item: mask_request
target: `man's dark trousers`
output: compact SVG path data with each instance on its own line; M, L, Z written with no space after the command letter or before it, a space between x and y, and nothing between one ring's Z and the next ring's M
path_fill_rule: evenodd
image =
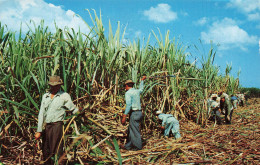
M59 121L60 122L51 123L47 123L45 130L45 131L43 134L43 158L45 162L44 164L49 165L55 164L54 163L52 159L51 161L51 157L52 157L56 154L58 154L59 157L62 153L63 143L61 140L63 133L63 122ZM58 148L58 153L57 151Z

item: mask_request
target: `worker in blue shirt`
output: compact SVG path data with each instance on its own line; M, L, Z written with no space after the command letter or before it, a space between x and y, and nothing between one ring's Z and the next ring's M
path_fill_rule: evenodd
M164 131L164 135L165 137L169 137L170 131L172 131L173 136L174 134L175 139L179 139L181 136L179 130L179 121L171 114L165 114L161 112L163 111L157 111L156 114L157 114L159 119L162 120L162 125L161 129L165 130Z
M123 147L128 150L132 149L135 150L141 150L142 148L142 143L140 129L140 122L142 121L143 115L141 108L141 104L140 95L143 91L144 87L144 81L146 78L146 76L143 76L140 84L139 89L137 89L133 88L134 82L131 80L127 80L124 85L125 85L125 90L127 91L125 95L126 104L126 108L124 114L123 114L121 123L124 124L126 123L126 118L127 114L130 114L130 120L128 130L127 144Z
M234 109L237 109L238 98L236 96L232 95L231 96L231 103Z

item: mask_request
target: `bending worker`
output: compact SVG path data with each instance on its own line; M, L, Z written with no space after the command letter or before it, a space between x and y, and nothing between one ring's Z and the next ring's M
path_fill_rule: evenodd
M215 121L217 124L221 125L219 124L222 124L221 118L220 115L221 117L220 103L216 100L218 99L218 95L217 94L213 94L211 95L212 101L210 106L211 112L211 120L212 118L214 122Z
M121 123L124 124L126 123L126 117L129 112L130 114L130 120L128 129L127 142L125 146L123 147L128 150L134 149L132 150L141 150L142 148L142 144L140 128L140 122L142 121L143 115L141 108L141 104L140 95L143 91L144 87L144 81L146 78L146 76L143 76L140 84L139 89L137 89L133 88L134 82L131 80L127 80L125 83L125 90L127 91L125 95L126 104L126 108L124 113L122 119Z
M232 115L233 111L233 107L229 98L228 95L224 94L226 93L221 93L220 98L221 99L220 102L220 107L223 111L224 109L225 115L225 120L226 124L231 124Z
M175 139L179 139L181 136L179 130L180 129L179 126L179 122L175 117L174 118L172 114L165 114L161 112L163 111L156 111L156 115L157 114L159 119L162 120L162 125L161 129L165 130L164 131L164 135L165 137L169 137L170 131L172 131L173 136L174 134Z
M231 95L231 102L234 109L237 109L238 98L234 95Z

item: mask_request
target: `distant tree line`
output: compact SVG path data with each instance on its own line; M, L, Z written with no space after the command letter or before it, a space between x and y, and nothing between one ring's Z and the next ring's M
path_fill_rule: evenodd
M253 98L260 98L260 89L258 88L250 87L252 88L243 88L242 87L241 92L246 94L248 97Z

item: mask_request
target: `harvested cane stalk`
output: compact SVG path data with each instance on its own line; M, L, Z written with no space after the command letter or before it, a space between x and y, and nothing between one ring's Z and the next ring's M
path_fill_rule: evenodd
M98 126L102 129L107 133L110 135L112 135L112 133L110 131L100 124L96 122L96 121L89 117L86 118Z
M92 147L91 146L91 150L95 149L97 147L105 141L113 135L110 135L108 136L104 139L102 140L98 143Z

